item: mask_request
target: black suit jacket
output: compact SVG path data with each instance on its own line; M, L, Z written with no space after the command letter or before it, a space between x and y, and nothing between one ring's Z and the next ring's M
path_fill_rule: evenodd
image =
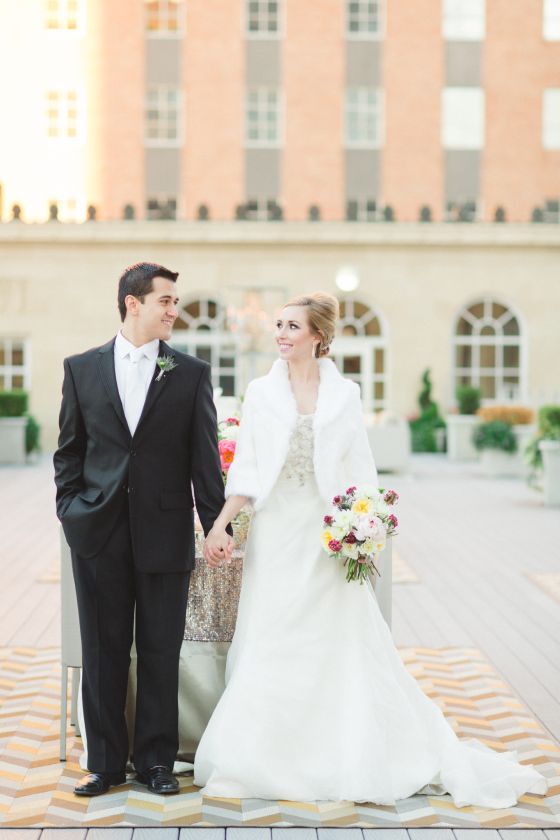
M65 359L58 448L54 456L57 512L69 545L76 554L89 559L99 553L110 536L118 517L129 514L135 565L142 572L181 572L194 568L194 534L192 482L198 512L205 534L211 528L224 503L224 490L217 444L217 422L208 363L161 344L159 355L172 355L177 366L158 381L156 368L135 434L131 437L115 380L114 339L105 345Z

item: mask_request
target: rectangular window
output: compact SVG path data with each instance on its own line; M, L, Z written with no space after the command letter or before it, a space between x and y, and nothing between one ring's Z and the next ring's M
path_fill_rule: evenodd
M177 202L175 197L158 195L148 198L146 206L148 220L173 220L177 218Z
M279 32L279 28L280 0L246 0L246 34L250 37L276 37Z
M84 208L80 206L75 198L69 198L61 199L53 198L48 200L48 217L52 219L54 211L50 208L56 208L56 220L63 222L74 222L83 221L84 217Z
M81 26L82 4L83 0L44 0L44 24L46 29L51 30L78 30Z
M443 37L448 40L464 40L473 41L482 40L485 35L485 0L444 0L443 7Z
M30 390L30 385L29 354L27 348L26 343L23 339L13 338L0 338L0 391L8 391L21 389Z
M147 146L166 146L175 147L181 144L181 93L178 87L162 84L148 86L146 103L145 140Z
M276 147L280 145L280 93L277 88L263 87L248 88L246 99L246 145L252 147Z
M346 95L345 134L346 146L357 148L380 148L382 144L383 133L382 118L382 91L374 88L357 87L347 89Z
M239 205L236 212L236 219L246 221L280 221L284 218L282 209L275 199L263 199L249 198L244 205Z
M381 34L381 0L347 0L346 5L346 31L348 36L358 38L378 38Z
M183 31L182 19L183 15L183 3L179 0L145 0L146 12L146 31L150 36L159 37L165 37L181 35Z
M372 198L368 199L348 199L346 207L346 221L375 221L380 217L375 199Z
M560 0L543 0L543 37L547 40L560 40Z
M484 93L481 88L459 87L448 87L442 91L442 142L445 149L481 149L484 144Z
M548 88L543 91L542 114L542 144L545 149L557 150L560 149L560 88Z
M46 107L45 112L47 137L51 139L65 139L76 140L79 136L78 103L78 93L74 91L51 91L46 92Z

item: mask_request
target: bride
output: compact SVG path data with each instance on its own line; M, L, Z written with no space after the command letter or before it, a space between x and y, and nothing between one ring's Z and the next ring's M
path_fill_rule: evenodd
M235 458L228 475L225 505L206 541L205 556L210 565L219 564L226 526L250 499L255 509L246 548L237 623L226 665L226 686L195 753L194 781L208 796L300 800L345 800L389 805L416 793L451 794L456 806L475 805L497 808L511 807L524 792L546 793L548 781L532 767L518 764L515 753L499 754L477 741L460 741L437 706L423 692L402 663L371 587L346 582L342 568L320 548L321 521L333 496L358 483L379 484L364 425L358 385L341 376L327 355L338 315L337 299L321 292L289 301L275 326L280 357L266 376L251 381L246 393Z

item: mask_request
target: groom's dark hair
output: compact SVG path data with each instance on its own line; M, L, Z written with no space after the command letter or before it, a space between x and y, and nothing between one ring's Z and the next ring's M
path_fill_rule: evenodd
M178 272L173 272L159 264L143 262L139 262L126 268L119 279L118 294L118 306L121 318L121 322L125 320L127 309L126 311L125 299L127 295L132 295L137 298L143 303L143 298L153 290L153 279L156 277L162 277L175 282L178 276Z

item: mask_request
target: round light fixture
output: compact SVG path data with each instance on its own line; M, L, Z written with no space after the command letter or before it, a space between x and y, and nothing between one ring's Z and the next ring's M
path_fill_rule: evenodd
M357 270L353 267L349 266L345 266L338 269L335 280L336 284L341 291L347 292L351 292L358 288L360 282Z

